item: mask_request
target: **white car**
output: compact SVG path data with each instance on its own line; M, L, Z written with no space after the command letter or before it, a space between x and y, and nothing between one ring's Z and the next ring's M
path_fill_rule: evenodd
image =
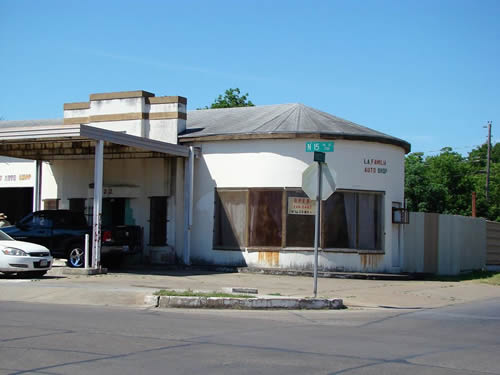
M23 274L32 277L41 277L52 267L53 259L49 251L46 247L33 243L15 240L0 230L0 272L6 274Z

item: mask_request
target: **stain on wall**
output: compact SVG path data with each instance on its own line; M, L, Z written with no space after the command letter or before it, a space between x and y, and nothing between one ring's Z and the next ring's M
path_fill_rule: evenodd
M363 270L373 270L377 268L382 261L383 263L384 254L368 254L364 253L366 254L360 254L359 253L360 257L361 266Z
M263 252L259 252L258 255L258 262L260 266L265 266L278 267L279 265L279 251L265 251Z

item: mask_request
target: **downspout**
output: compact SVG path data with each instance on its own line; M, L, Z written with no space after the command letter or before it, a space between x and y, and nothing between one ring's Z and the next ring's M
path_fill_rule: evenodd
M193 220L193 202L194 180L194 160L195 156L194 147L190 145L188 159L185 164L185 180L184 203L184 246L183 261L185 265L190 265L191 263L190 255L191 251L191 232Z

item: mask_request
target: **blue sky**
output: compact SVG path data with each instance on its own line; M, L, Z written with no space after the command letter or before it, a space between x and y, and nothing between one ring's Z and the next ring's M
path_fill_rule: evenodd
M227 88L239 87L257 105L299 102L363 125L406 140L412 144L412 150L432 155L447 145L464 154L486 140L486 123L493 120L493 142L500 141L500 30L500 0L425 0L265 1L50 1L0 0L0 116L7 120L61 118L63 102L87 101L90 93L144 89L159 95L181 95L187 97L189 110L208 105Z

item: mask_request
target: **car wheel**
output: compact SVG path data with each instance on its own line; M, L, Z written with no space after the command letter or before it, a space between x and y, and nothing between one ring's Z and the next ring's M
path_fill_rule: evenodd
M73 246L68 252L68 265L71 267L78 268L83 267L85 262L84 255L84 249L79 246Z
M45 275L47 271L29 271L31 272L26 272L26 275L33 278L41 278Z

